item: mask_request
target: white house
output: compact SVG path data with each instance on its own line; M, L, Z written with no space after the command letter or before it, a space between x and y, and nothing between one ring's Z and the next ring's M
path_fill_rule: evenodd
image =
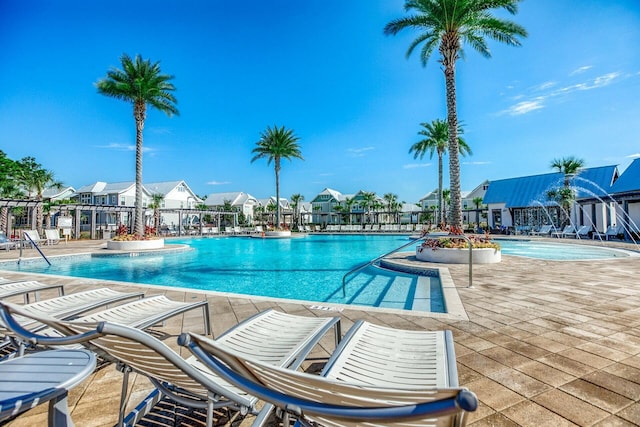
M144 186L151 196L150 203L153 199L153 196L157 194L163 197L160 208L160 225L175 227L180 223L180 216L179 209L195 209L198 205L203 203L203 200L196 195L189 187L183 179L176 181L171 181L151 183L144 184ZM191 214L182 215L182 226L191 225L198 220L199 215Z
M204 203L208 208L216 210L222 210L226 202L229 202L234 211L242 213L244 216L248 225L254 224L254 208L260 205L259 201L253 196L247 193L241 192L225 192L223 193L212 193L207 196Z

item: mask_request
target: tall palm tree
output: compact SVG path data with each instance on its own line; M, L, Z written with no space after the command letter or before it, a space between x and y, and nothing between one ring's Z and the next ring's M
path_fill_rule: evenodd
M405 10L415 12L411 15L391 21L384 27L385 35L394 35L405 29L423 30L409 46L406 56L409 57L416 47L422 45L420 53L422 64L426 66L427 61L437 47L440 54L440 60L445 77L449 148L450 179L451 195L451 219L454 226L462 228L462 210L460 180L460 168L458 142L458 126L455 69L456 61L464 55L462 44L466 43L485 57L491 56L486 40L488 38L514 46L520 46L519 37L526 37L526 30L513 22L496 17L492 12L502 9L512 14L517 13L519 0L405 0Z
M43 233L43 221L44 217L43 194L44 190L48 188L54 188L59 189L63 187L63 184L55 179L53 172L43 168L41 164L37 163L33 157L26 157L17 162L17 180L20 185L23 186L30 196L34 195L37 202L41 202L36 205L36 222L33 226L39 233Z
M255 144L257 145L251 152L255 154L251 161L252 163L257 160L263 158L267 158L268 164L274 163L276 186L276 229L280 228L280 211L279 182L281 166L281 159L288 159L297 158L303 160L298 142L300 138L295 135L293 130L287 129L283 126L279 128L275 124L273 128L268 127L261 134L260 140Z
M136 55L135 59L131 59L127 54L123 54L121 58L122 70L114 68L108 71L106 77L96 83L98 93L128 102L133 103L133 114L136 125L136 149L135 180L136 184L135 205L135 218L134 233L140 236L144 235L144 216L142 186L143 131L147 112L147 104L170 117L179 113L176 107L177 100L172 93L176 89L170 81L174 77L162 73L158 62L153 63L149 60L144 60L140 55Z
M575 189L571 188L570 181L572 177L579 173L580 169L584 168L585 160L570 156L565 158L553 159L550 166L558 172L564 174L563 188L550 190L547 194L548 198L557 202L562 208L566 215L561 224L565 225L571 221L571 206L576 197Z
M344 201L349 217L349 225L353 224L352 223L352 209L356 201L355 197L346 197Z
M294 211L294 225L297 229L299 228L300 220L300 205L303 200L304 202L304 197L302 194L296 193L291 196L291 199L292 207Z
M372 218L371 211L376 201L376 197L375 193L371 192L364 192L362 195L362 202L366 215L368 218L368 223L372 224Z
M430 123L420 123L423 128L417 133L425 138L413 144L408 153L414 152L414 159L419 157L421 160L428 151L431 159L434 153L437 153L438 159L438 222L445 223L444 214L444 210L442 201L443 181L443 156L447 153L447 149L449 145L448 138L448 125L446 121L437 118ZM458 150L461 155L472 154L471 149L462 137L458 136ZM464 131L461 124L458 124L458 135L461 135Z
M0 149L0 197L5 198L20 198L23 196L18 184L17 186L16 175L18 166L17 162L7 157L5 153ZM9 222L9 208L5 206L0 208L0 231L7 231Z

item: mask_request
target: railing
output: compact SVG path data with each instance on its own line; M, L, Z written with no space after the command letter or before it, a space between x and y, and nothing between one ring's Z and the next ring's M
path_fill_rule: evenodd
M365 268L390 255L401 250L408 246L413 245L423 240L438 239L444 236L432 236L427 234L411 241L410 242L399 247L365 263L352 269L343 276L342 283L343 297L346 297L346 281L347 277ZM472 270L472 244L470 239L463 234L451 236L451 237L462 238L468 243L469 249L469 271L468 275L469 277L468 288L473 287Z
M51 263L44 254L39 247L35 241L26 233L22 233L23 237L27 237L26 238L30 243L39 253L48 264L49 265L51 265ZM22 256L22 252L24 239L21 243L20 248L20 252L19 263Z

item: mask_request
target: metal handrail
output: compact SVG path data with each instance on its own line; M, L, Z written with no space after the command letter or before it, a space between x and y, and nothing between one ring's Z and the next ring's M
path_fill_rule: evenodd
M427 234L411 241L410 242L399 247L365 263L352 269L343 276L342 283L343 297L346 297L346 278L351 275L396 252L406 247L417 243L423 240L429 240L438 239L445 236L434 236ZM472 244L470 239L463 234L449 235L449 237L462 238L468 243L469 249L469 282L467 287L469 288L473 287L472 272Z
M48 264L50 267L51 263L44 254L39 247L35 241L26 233L22 233L23 239L23 241L25 236ZM20 248L20 260L22 257L22 250L23 246L21 243Z

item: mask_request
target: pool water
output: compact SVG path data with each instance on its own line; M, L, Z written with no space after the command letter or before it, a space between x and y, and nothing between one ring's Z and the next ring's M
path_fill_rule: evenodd
M630 252L597 246L560 243L555 243L531 240L499 239L495 239L500 245L503 255L510 255L550 260L563 261L580 261L626 257L630 256Z
M346 294L343 298L342 278L349 270L407 243L406 236L328 235L310 235L302 238L282 239L267 239L243 237L197 238L173 240L169 243L187 244L195 250L168 254L131 257L116 256L55 261L51 267L43 263L25 263L8 267L14 270L150 284L318 302L362 305L366 306L437 312L446 312L438 277L416 276L370 268L350 277L346 285Z

